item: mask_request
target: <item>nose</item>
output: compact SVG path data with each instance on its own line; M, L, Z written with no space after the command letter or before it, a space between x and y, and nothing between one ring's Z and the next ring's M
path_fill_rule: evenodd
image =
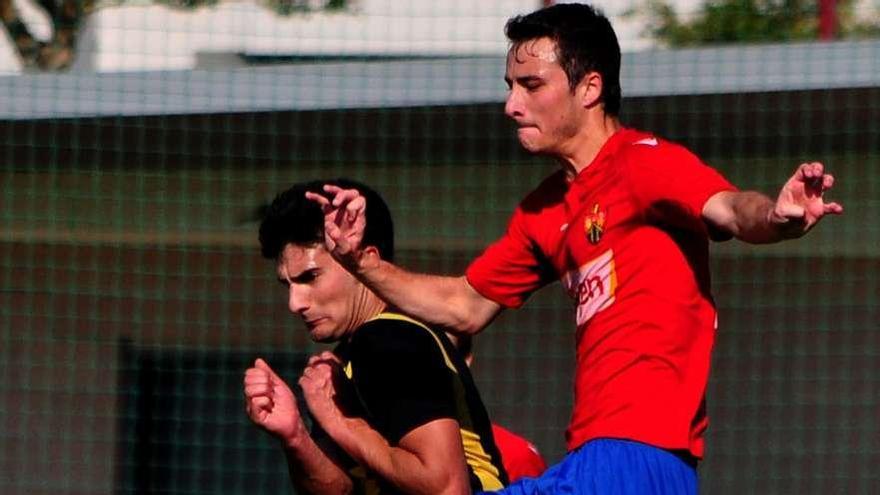
M289 299L288 301L289 309L292 313L300 315L309 308L307 293L307 289L296 284L291 284L289 288Z
M508 91L508 93L505 105L505 114L509 117L515 119L523 115L521 103L518 93L515 88Z

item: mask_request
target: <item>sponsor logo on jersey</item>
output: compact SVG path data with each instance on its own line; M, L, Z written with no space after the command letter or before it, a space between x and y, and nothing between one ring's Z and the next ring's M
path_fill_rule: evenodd
M576 318L578 327L585 324L597 313L609 307L615 300L615 294L617 283L613 251L609 250L577 269L568 272L562 276L562 283L576 304Z
M598 203L595 203L592 210L586 217L584 227L586 235L590 243L594 245L598 244L604 231L606 215L605 211L600 211L600 207Z

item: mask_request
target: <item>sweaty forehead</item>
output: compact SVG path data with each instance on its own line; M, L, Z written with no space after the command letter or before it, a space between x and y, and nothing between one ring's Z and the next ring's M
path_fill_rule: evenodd
M308 270L318 268L324 257L327 253L323 246L300 246L292 244L288 244L282 252L277 264L277 269L280 276L294 278Z
M557 63L558 59L555 42L548 38L538 38L512 44L508 52L508 64L514 62L521 64L531 61L537 61L549 63Z

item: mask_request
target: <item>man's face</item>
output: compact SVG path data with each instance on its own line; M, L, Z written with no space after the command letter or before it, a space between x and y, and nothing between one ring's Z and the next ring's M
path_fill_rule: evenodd
M357 308L357 302L366 289L360 283L332 258L323 246L305 247L287 244L279 258L276 269L279 281L288 288L288 304L290 311L302 318L310 334L311 339L316 342L331 342L341 340L353 330L353 317Z
M510 88L505 107L505 113L519 124L518 137L524 149L534 153L557 154L565 153L572 137L576 135L581 125L582 106L570 88L567 76L558 62L555 42L547 38L539 38L514 45L508 53L505 80Z

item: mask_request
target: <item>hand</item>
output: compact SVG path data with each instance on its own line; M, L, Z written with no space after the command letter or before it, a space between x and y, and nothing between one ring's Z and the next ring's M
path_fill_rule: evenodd
M244 384L244 391L247 414L255 424L287 443L294 441L301 435L307 435L307 431L298 411L296 397L288 386L269 366L264 360L257 358L253 367L245 371Z
M322 208L324 216L325 247L338 261L347 266L353 266L359 258L366 224L366 199L355 189L343 189L337 186L327 184L323 186L327 196L306 191L306 198L319 204Z
M837 203L825 203L823 197L824 192L830 189L834 183L834 176L825 173L823 164L816 162L801 164L790 179L783 186L780 192L770 218L771 223L780 227L784 237L799 237L808 232L825 214L839 214L843 213L843 207Z
M332 432L336 420L342 419L343 415L338 406L336 400L337 391L336 380L341 378L341 364L338 358L333 353L325 351L310 358L299 381L307 405L312 415L328 433Z

